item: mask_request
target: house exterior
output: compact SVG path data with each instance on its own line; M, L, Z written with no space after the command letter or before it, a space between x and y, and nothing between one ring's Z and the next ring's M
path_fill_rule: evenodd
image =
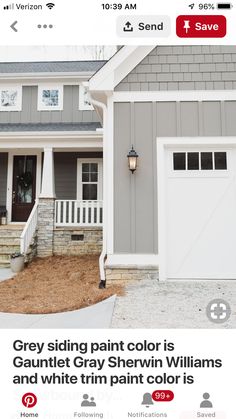
M108 62L38 63L0 64L0 207L7 210L8 227L22 225L21 248L26 254L33 238L37 236L37 255L95 253L100 252L100 268L101 280L144 278L175 279L236 279L236 142L236 46L124 46ZM138 155L138 166L133 173L129 170L127 156L133 146ZM0 226L0 238L6 233L6 226Z
M103 155L102 136L102 127L100 118L88 101L86 89L84 85L94 73L104 65L104 61L76 62L0 63L0 218L5 222L5 212L7 216L7 225L0 225L0 266L8 266L10 253L20 249L25 253L29 252L32 239L37 238L37 244L32 247L39 256L58 254L99 253L102 247L102 162Z
M236 159L236 46L144 46L139 47L124 47L98 72L91 78L89 86L92 97L98 101L97 105L104 109L104 174L106 181L104 188L104 235L106 241L104 250L106 279L130 278L189 279L221 278L236 279L236 260L235 256L236 242L236 185L235 181ZM127 155L132 146L139 155L137 169L133 174L128 170Z

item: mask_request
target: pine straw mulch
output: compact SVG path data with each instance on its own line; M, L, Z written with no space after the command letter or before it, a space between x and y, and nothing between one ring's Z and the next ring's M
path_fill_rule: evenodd
M43 259L37 258L22 272L17 275L13 278L0 283L0 312L17 313L38 314L55 313L75 310L90 306L107 298L115 294L119 295L123 295L123 285L108 285L106 289L99 289L99 268L97 255L87 255L85 256L56 256Z

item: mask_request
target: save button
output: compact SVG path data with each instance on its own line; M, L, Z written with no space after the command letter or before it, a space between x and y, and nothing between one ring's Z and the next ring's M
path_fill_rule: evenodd
M176 24L176 33L178 37L183 38L222 38L226 36L227 28L227 24L226 17L222 15L218 16L219 15L181 15L177 17Z

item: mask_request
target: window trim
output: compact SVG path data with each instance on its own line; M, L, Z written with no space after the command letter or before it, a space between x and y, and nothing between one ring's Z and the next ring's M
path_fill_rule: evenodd
M97 199L98 201L103 199L103 159L101 158L78 158L77 161L77 200L82 200L82 183L83 185L82 178L82 164L85 163L97 163L98 165L98 180L97 185L98 183L98 188Z
M39 84L38 87L38 91L37 110L40 111L62 111L63 109L63 104L64 88L63 84L53 84L47 83L49 84ZM44 104L42 98L42 94L43 90L58 90L59 94L58 106L48 106Z
M17 112L22 111L22 85L16 84L9 84L3 85L5 84L0 84L0 111L3 112ZM17 101L16 106L10 107L12 106L8 107L7 108L1 105L1 92L5 90L16 90L17 92Z

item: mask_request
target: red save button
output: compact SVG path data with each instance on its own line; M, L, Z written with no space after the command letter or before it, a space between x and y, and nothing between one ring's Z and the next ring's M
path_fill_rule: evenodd
M176 26L176 32L178 37L183 38L221 38L225 37L226 33L227 24L226 17L222 15L182 15L177 17Z

